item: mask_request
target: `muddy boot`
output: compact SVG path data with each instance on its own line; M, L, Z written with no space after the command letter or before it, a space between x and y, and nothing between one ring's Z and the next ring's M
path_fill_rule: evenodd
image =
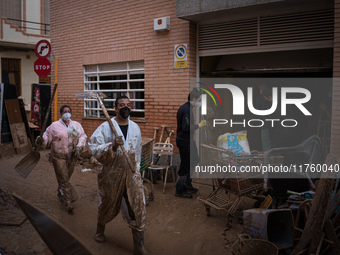
M198 189L193 187L192 184L192 178L191 180L190 176L186 176L185 184L186 186L187 192L191 194L196 194L198 191Z
M97 224L97 228L95 240L96 241L100 243L106 242L105 241L106 239L104 233L105 229L105 225L103 225L98 222Z
M193 197L192 194L191 194L186 191L184 191L178 192L176 190L175 195L176 197L187 198L191 199Z
M187 192L191 194L196 194L198 191L198 189L193 187L191 184L190 184L186 186Z
M192 198L192 195L187 192L185 181L186 177L184 176L179 176L176 185L176 189L175 196L183 198Z
M57 193L58 198L61 203L64 203L64 197L61 192L60 188L58 186Z
M69 214L73 214L74 206L73 208L72 202L69 201L66 203L67 211Z
M144 233L143 231L139 231L132 229L133 238L134 250L134 255L143 255L150 254L145 250L144 241Z

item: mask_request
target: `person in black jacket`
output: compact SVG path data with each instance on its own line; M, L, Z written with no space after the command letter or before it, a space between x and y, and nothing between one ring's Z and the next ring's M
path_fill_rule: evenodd
M180 168L178 172L178 179L176 185L176 189L175 196L186 198L192 198L192 193L196 193L199 190L192 186L192 180L190 177L190 169L195 167L199 160L198 156L198 152L196 144L194 140L194 131L206 125L206 121L202 120L199 124L194 124L193 107L198 108L201 106L201 95L200 91L196 87L188 94L188 101L180 107L177 113L177 129L176 144L179 149L181 162L180 164Z

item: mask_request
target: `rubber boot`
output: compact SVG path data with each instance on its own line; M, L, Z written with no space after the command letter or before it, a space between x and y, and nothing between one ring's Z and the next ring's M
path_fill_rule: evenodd
M144 233L143 231L139 231L132 229L133 238L134 250L134 255L145 255L150 254L145 250L144 241Z
M187 192L191 194L196 194L198 191L198 189L193 187L191 184L189 185L187 185L186 189L187 187Z
M185 181L186 180L186 176L178 176L178 180L176 184L176 189L175 196L185 198L192 198L192 195L187 192Z
M97 224L97 228L95 240L96 241L100 243L106 242L105 241L106 239L104 233L105 229L105 225L103 225L98 222Z
M196 194L198 191L198 189L193 187L192 184L192 178L191 180L190 176L186 176L186 180L185 183L187 192L191 194Z
M69 214L73 214L74 207L73 206L71 201L67 201L69 202L66 202L67 211Z

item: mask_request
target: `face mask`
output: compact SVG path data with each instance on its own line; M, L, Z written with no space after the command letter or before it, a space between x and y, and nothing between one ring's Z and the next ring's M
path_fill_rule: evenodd
M201 107L202 102L201 104L201 102L196 102L194 106L197 108Z
M65 113L62 115L62 119L66 121L69 121L71 117L71 113Z
M119 110L119 114L123 119L127 119L129 116L131 111L129 107L125 106L127 107L124 107Z

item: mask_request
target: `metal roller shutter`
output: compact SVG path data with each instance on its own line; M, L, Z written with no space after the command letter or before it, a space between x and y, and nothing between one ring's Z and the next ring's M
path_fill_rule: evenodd
M250 19L214 24L204 25L200 25L198 29L198 52L200 56L214 55L233 54L236 52L258 52L287 49L320 48L333 47L334 21L334 11L331 9L322 10L271 16L260 16Z

